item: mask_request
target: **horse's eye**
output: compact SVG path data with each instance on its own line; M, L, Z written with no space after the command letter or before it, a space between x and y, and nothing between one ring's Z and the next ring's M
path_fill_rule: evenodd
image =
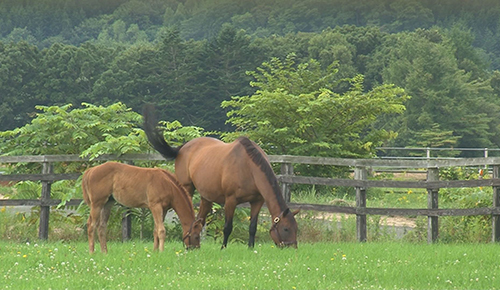
M286 232L288 232L290 230L287 228L282 229Z

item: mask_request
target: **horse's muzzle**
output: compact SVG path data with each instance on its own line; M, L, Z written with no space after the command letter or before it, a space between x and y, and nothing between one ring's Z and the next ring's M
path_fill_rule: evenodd
M291 247L297 249L297 241L289 242L288 242L283 241L278 244L275 244L280 248Z
M200 247L200 245L190 245L186 247L186 250L192 250L199 249Z

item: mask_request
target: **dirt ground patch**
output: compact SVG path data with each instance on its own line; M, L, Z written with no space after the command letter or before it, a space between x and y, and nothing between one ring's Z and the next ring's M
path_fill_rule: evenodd
M381 224L386 226L403 227L415 228L416 227L416 223L414 218L411 218L399 216L396 216L392 217L382 217L381 220ZM318 219L330 220L331 221L335 220L338 222L342 221L342 219L349 216L349 215L340 214L334 213L320 213L315 217Z

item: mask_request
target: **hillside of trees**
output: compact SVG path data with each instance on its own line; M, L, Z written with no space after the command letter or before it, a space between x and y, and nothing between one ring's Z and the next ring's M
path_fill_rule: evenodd
M327 89L340 97L358 84L350 80L362 78L362 90L367 93L383 85L393 85L404 90L410 98L404 102L406 109L400 114L387 113L379 116L372 129L398 132L397 136L384 145L409 146L500 147L500 2L495 0L275 0L85 0L0 0L0 131L24 126L33 118L36 104L45 106L70 104L79 108L82 102L106 106L120 101L139 113L144 103L155 103L160 119L201 127L208 131L230 132L239 129L234 123L227 123L229 108L220 105L233 97L257 95L262 87L255 86L256 72L263 73L263 64L273 59L285 60L293 56L295 68L317 62L318 68L331 78ZM357 134L369 136L370 127ZM342 109L336 106L335 113L342 114ZM289 66L277 70L290 71Z

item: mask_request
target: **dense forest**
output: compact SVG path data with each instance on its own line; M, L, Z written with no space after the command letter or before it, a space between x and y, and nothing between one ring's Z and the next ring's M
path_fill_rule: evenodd
M274 58L284 60L292 55L296 66L316 60L322 70L335 72L330 89L340 94L351 89L344 79L363 76L363 88L366 92L385 84L392 84L403 89L410 96L403 114L387 114L377 120L375 127L395 131L399 135L387 145L411 146L500 147L500 5L500 1L494 0L185 0L0 0L0 131L22 126L31 120L36 105L72 105L79 108L83 102L98 105L108 105L119 101L139 112L145 103L154 103L162 120L179 120L182 124L202 127L209 131L231 131L236 129L226 122L228 109L220 105L234 96L247 96L256 93L254 72L262 69L262 64Z

